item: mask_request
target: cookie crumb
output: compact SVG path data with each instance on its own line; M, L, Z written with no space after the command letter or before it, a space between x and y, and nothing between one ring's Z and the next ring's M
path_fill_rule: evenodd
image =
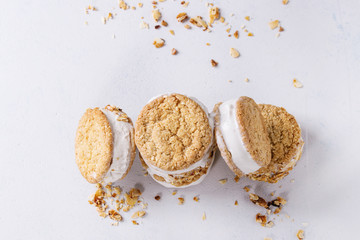
M161 25L166 27L167 25L168 27L168 23L166 21L162 20Z
M227 180L225 177L225 179L221 179L220 178L219 183L224 184L228 181Z
M212 25L210 24L214 23L215 20L219 19L220 15L220 11L219 8L215 7L210 7L209 10L209 20L210 18L209 24Z
M169 30L169 31L171 35L175 35L175 34L174 30Z
M267 221L267 217L266 216L259 213L257 213L255 219L257 223L260 223L264 226L265 225Z
M157 22L161 19L161 14L159 10L157 9L156 9L152 11L152 15L154 20Z
M158 201L162 198L158 195L153 198L156 198L154 199Z
M234 205L237 206L238 205L238 201L236 199Z
M187 13L183 12L181 13L179 13L176 18L177 18L178 22L185 22L188 18L188 17Z
M199 202L199 198L196 196L192 199L196 202Z
M245 82L249 82L249 78L245 78L244 82L245 80Z
M254 34L250 32L249 31L248 36L250 36L250 37L254 36Z
M175 189L172 193L172 195L176 195L177 193L177 191Z
M203 221L206 220L206 216L205 211L202 216L202 219Z
M218 65L218 62L214 61L216 60L211 59L211 64L214 68L215 67Z
M140 23L140 28L143 29L149 29L149 25L145 22L143 21L141 22Z
M268 207L268 203L262 198L255 194L250 193L249 195L249 199L255 204L259 206L263 207L267 209Z
M172 56L173 55L176 55L177 53L177 51L174 47L171 51Z
M156 48L160 48L164 46L165 42L166 41L160 38L156 38L153 43L153 44Z
M212 45L210 43L206 43L207 47L208 46Z
M272 240L272 238L266 237L265 236L264 240Z
M187 24L183 26L187 29L191 29L191 26Z
M238 52L239 51L234 48L230 48L230 55L234 58L238 58L240 55L240 53Z
M132 221L133 225L139 225L139 223L137 221L133 220Z
M239 31L238 30L234 32L234 36L237 40L239 37Z
M144 216L146 213L145 211L139 211L135 212L132 216L132 219L135 219L140 217L140 218Z
M282 0L282 4L285 5L287 5L289 1L290 0Z
M251 191L249 190L251 189L247 186L246 185L243 189L247 192Z
M239 182L239 178L240 180L239 176L236 175L234 178L235 183L236 182Z
M184 203L184 198L181 197L177 199L179 200L178 205L183 205Z
M250 16L245 16L245 20L250 21Z
M299 81L297 79L293 79L293 86L296 88L302 88L303 86L303 84Z
M296 235L299 240L303 240L304 238L304 230L299 230Z
M272 30L276 29L279 25L279 20L275 20L270 22L269 21L269 26Z

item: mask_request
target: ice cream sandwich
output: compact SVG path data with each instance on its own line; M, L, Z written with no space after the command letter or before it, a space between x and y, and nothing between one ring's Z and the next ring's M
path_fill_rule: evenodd
M272 157L270 165L260 168L257 172L246 175L253 180L263 181L271 183L275 183L282 179L289 174L289 171L292 170L296 163L300 158L303 150L304 142L301 136L301 129L294 116L288 113L284 108L266 104L258 104L264 117L267 128L267 131L270 138Z
M186 187L200 183L208 173L213 162L215 147L213 135L213 121L208 112L206 107L196 99L179 94L174 93L159 96L154 98L144 107L139 115L135 125L135 140L143 165L147 170L150 176L157 182L166 187L175 188L181 188Z
M83 177L90 183L96 183L104 181L105 183L114 182L123 179L129 171L135 157L135 151L134 128L131 120L120 108L108 105L104 108L87 109L80 120L76 134L75 145L75 156L78 167Z
M260 109L253 99L244 96L239 98L216 104L214 108L215 122L215 133L217 145L223 158L229 167L236 175L240 177L246 174L252 173L269 164L271 160L271 150L270 141L264 119Z

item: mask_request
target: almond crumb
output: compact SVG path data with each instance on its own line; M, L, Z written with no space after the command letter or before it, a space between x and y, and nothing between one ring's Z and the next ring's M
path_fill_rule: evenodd
M269 21L269 25L272 30L273 30L279 26L279 20L275 20L270 22Z
M227 182L227 179L221 179L220 178L219 183L224 184Z
M296 88L302 88L303 86L303 84L299 81L297 79L293 79L293 86Z
M298 231L296 236L297 236L299 240L303 240L304 238L304 230L300 230Z
M214 61L216 60L211 59L211 63L213 67L216 67L218 64L218 62Z
M187 13L183 12L181 13L179 13L176 18L177 18L178 22L185 22L188 18L188 17Z
M152 15L155 21L158 22L161 18L161 14L159 10L157 9L156 9L152 11Z
M160 48L164 46L165 42L166 41L160 38L156 38L153 43L153 44L156 48Z
M230 55L234 58L238 58L240 55L240 53L238 52L239 51L234 48L230 48Z

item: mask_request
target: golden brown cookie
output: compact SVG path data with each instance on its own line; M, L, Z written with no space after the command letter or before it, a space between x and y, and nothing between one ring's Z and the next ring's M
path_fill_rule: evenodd
M268 165L271 159L271 153L270 142L263 117L259 108L253 99L246 97L241 97L238 99L232 100L222 103L216 104L214 108L215 122L215 133L217 144L222 156L229 167L237 176L241 177L242 175L257 171L260 167Z
M109 105L102 109L96 108L87 110L80 120L76 135L75 144L75 156L77 164L81 173L88 182L93 183L97 183L101 181L109 182L113 182L124 178L128 172L132 165L135 155L134 129L131 119L120 109Z
M213 161L213 156L209 154L212 150L213 140L213 131L212 120L207 112L207 110L198 100L179 94L174 93L160 96L149 102L142 110L135 124L135 141L144 164L148 167L149 174L158 182L167 187L178 187L187 185L201 179L193 176L197 175L207 173ZM193 181L186 182L190 175Z
M254 173L246 175L253 180L263 181L271 183L275 183L282 179L289 174L289 171L292 170L298 160L300 159L304 142L301 137L301 130L299 125L293 115L289 114L284 108L266 104L258 104L264 117L267 128L267 131L270 138L271 144L272 159L269 165L260 169Z

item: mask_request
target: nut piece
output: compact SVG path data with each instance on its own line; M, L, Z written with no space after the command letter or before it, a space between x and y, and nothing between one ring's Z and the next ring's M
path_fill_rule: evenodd
M211 25L215 20L219 19L220 15L220 11L219 8L215 7L210 7L209 10L209 17L210 19L209 24Z
M279 26L279 20L275 20L270 22L269 21L269 25L272 30L273 30Z
M125 1L121 0L119 0L119 5L120 9L127 10L129 8L127 4L126 5Z
M109 210L108 213L109 217L113 220L118 221L118 222L122 220L122 216L116 211L112 209L113 210Z
M235 31L234 34L234 36L237 40L239 37L239 31Z
M221 179L220 178L219 183L224 184L227 182L227 179Z
M166 27L167 25L168 27L168 23L166 21L162 20L161 25Z
M297 79L293 79L293 86L297 88L302 88L303 86L303 84L299 81Z
M159 10L157 9L156 9L152 11L152 15L155 21L158 22L161 18L161 14Z
M196 16L198 17L192 18L190 19L190 23L199 27L203 27L204 32L208 27L207 23L203 20L201 16Z
M238 58L240 55L240 53L238 52L239 51L234 48L230 48L230 55L234 58Z
M211 63L213 67L216 67L218 64L218 62L214 61L216 60L211 59Z
M257 223L260 223L264 226L265 225L267 221L267 217L266 216L259 213L257 213L256 218L257 219L255 219Z
M255 204L257 205L265 208L268 209L268 203L262 198L255 194L250 193L249 195L249 199Z
M137 218L142 217L147 213L144 211L138 211L136 212L132 215L132 219L136 219Z
M153 44L156 48L160 48L164 46L165 42L166 41L160 38L156 38L153 43Z
M177 53L177 51L174 47L171 51L172 56L173 55L176 55Z
M177 18L178 22L185 22L188 18L188 17L187 13L183 12L181 13L179 13L176 18Z
M158 195L154 197L155 199L155 200L159 201L161 197Z
M178 204L181 205L183 205L184 201L184 198L180 198L182 197L178 198L179 202Z
M303 240L304 238L304 230L300 230L298 231L296 236L297 236L299 240Z

